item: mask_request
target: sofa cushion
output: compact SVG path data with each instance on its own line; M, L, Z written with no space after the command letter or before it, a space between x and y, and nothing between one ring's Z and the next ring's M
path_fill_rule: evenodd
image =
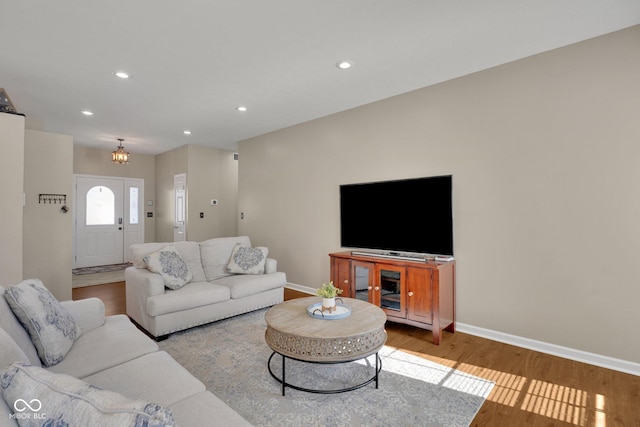
M282 287L286 284L286 275L282 272L258 275L234 275L220 278L211 283L229 288L232 299L237 299Z
M187 265L193 276L192 281L206 281L206 277L203 269L201 260L200 247L198 242L191 241L173 242L172 244L177 250Z
M152 401L166 407L205 390L204 384L193 376L167 353L163 351L157 351L83 378L83 380L92 385L121 393L133 399L142 399Z
M31 364L37 366L41 366L41 362L37 353L37 351L31 340L27 332L17 319L7 302L5 296L5 289L0 285L0 327L6 331L25 354L28 358Z
M202 420L212 420L211 425L230 427L251 427L251 424L209 391L203 391L187 399L181 401L169 407L171 410L178 425L200 426L204 424ZM255 410L265 410L262 408Z
M264 247L259 247L253 248L244 246L241 244L236 244L233 250L226 270L230 273L239 274L263 274L266 260L268 253L268 248Z
M214 238L200 243L200 250L202 263L207 282L218 278L227 276L230 274L227 270L227 266L231 257L232 252L237 243L247 247L251 247L251 243L248 236L241 236L237 237Z
M20 361L29 363L29 360L25 354L8 333L4 329L0 328L0 372L14 363Z
M158 251L147 255L143 258L149 270L162 276L166 287L170 289L179 289L191 280L193 276L186 264L175 247L171 245L167 245Z
M71 315L60 304L39 279L27 279L17 285L10 286L6 291L5 296L13 312L28 332L41 360L45 366L51 366L61 362L75 341L82 333Z
M14 406L22 414L33 416L40 415L46 418L47 425L72 426L111 426L115 427L127 425L156 427L165 426L176 426L171 411L157 404L141 400L131 400L121 394L112 391L99 389L69 375L52 373L42 368L16 363L3 373L1 378L2 392L5 401Z
M103 326L84 333L75 343L62 362L49 368L50 371L67 374L81 378L112 367L144 355L158 350L158 345L137 328L125 315L106 316Z
M189 309L197 307L221 302L229 300L231 296L229 288L224 286L220 286L207 282L192 282L177 290L167 290L164 294L147 297L146 308L147 313L151 316L155 316Z

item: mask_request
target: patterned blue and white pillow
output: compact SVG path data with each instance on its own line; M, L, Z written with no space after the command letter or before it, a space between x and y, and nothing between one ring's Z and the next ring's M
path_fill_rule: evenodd
M241 274L263 274L268 251L268 247L259 247L253 248L244 246L239 243L233 249L230 260L227 266L228 273Z
M5 297L11 309L22 325L28 332L42 362L46 366L51 366L60 363L68 352L77 338L81 335L81 331L70 313L65 310L39 279L28 279L16 285L9 286L5 293Z
M120 427L125 426L175 427L175 422L171 411L157 404L128 398L116 392L100 389L70 375L53 373L41 368L18 362L10 366L0 377L0 388L5 401L16 414L21 414L22 418L18 418L18 422L23 426L23 421L28 425ZM31 424L34 420L38 424Z
M143 259L150 271L160 274L164 278L164 283L167 288L175 290L180 288L192 280L192 274L187 265L174 246L168 245L158 251L145 256Z

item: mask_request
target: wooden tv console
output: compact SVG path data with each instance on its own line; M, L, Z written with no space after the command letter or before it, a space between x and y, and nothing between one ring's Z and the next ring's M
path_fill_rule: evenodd
M331 271L330 276L335 286L343 291L342 296L364 300L381 307L386 314L389 321L407 324L432 331L434 344L439 345L443 329L455 333L455 261L443 262L386 258L371 255L355 254L350 251L330 253Z

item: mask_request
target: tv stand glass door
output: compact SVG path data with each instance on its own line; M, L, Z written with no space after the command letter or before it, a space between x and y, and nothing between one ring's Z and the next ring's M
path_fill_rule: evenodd
M374 277L374 270L375 264L367 262L353 261L352 264L352 276L354 279L354 298L365 301L371 302Z
M406 318L405 284L406 280L406 268L392 265L376 264L376 279L374 285L375 300L369 301L381 307L389 317Z

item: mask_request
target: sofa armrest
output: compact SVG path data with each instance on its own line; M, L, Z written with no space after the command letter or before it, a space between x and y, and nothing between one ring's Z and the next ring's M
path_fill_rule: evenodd
M98 298L89 298L75 301L61 301L61 305L71 314L83 333L104 325L105 319L105 307L103 302Z
M271 258L267 258L265 262L264 273L266 274L273 273L277 272L277 262L276 260Z
M125 277L127 294L133 292L144 297L145 299L152 296L164 294L165 290L164 280L160 274L154 273L148 270L134 267L128 267L125 271Z

